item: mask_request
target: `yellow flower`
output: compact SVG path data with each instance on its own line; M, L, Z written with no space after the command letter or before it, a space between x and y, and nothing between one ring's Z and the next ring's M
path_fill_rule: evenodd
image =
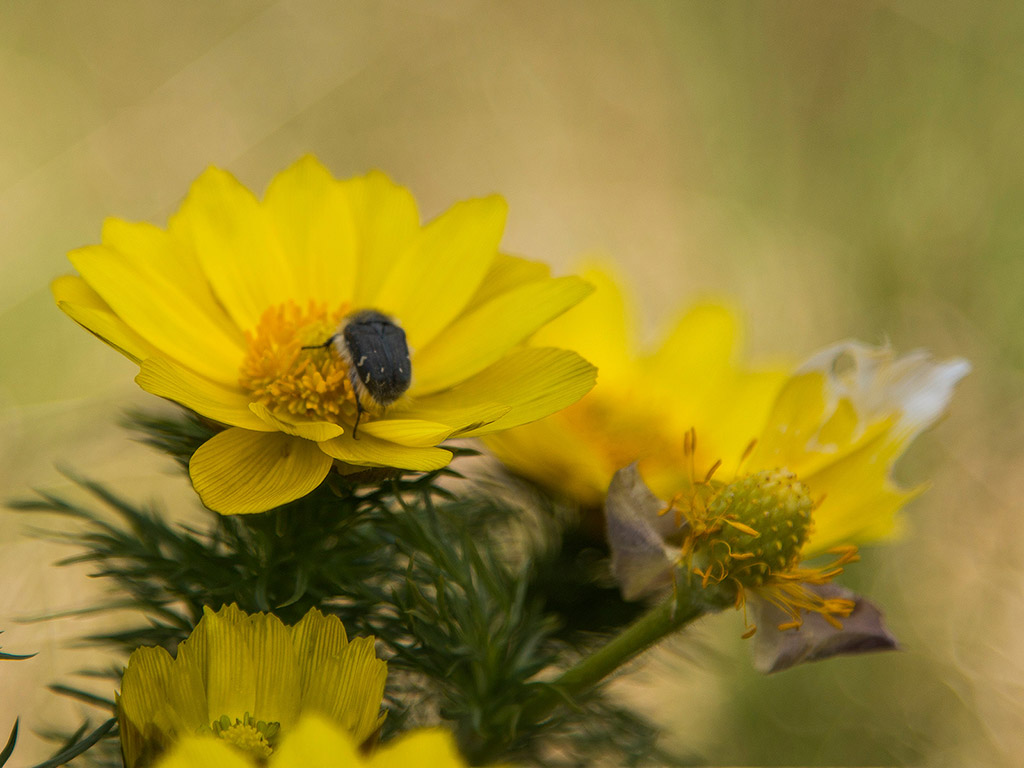
M339 618L311 609L296 626L287 626L271 614L247 615L232 604L215 612L207 608L192 634L178 646L176 659L161 647L138 648L130 657L116 702L125 767L145 766L183 737L205 733L262 759L274 753L279 738L294 729L303 713L320 713L359 744L372 735L384 719L380 713L387 664L375 658L373 637L348 639Z
M348 733L321 717L310 715L302 718L294 730L282 740L280 748L265 762L248 757L212 738L199 736L185 739L157 764L156 768L253 768L264 765L270 768L465 768L467 764L459 754L449 733L441 729L426 729L407 733L395 741L382 747L369 756L360 753L358 745Z
M970 368L963 359L936 363L924 351L897 358L891 350L847 341L820 352L795 369L781 367L752 370L734 362L739 326L732 311L709 303L689 309L654 354L644 356L634 352L622 296L609 273L591 269L585 277L597 286L595 293L537 335L535 342L571 346L600 366L599 385L579 403L543 421L485 439L487 443L512 470L578 500L583 506L599 508L615 471L638 460L642 476L654 493L667 500L710 473L722 484L764 470L787 470L804 483L815 502L814 527L803 553L812 557L838 545L878 540L894 534L897 510L919 491L899 489L890 478L891 468L913 438L943 413L956 383ZM688 455L685 436L694 430L696 437Z
M104 223L101 244L73 251L69 256L79 274L58 278L52 286L58 305L76 321L140 365L137 382L144 390L174 401L228 427L199 448L189 464L192 481L207 507L223 513L260 512L299 498L319 486L333 466L346 473L366 466L428 471L445 466L453 454L436 446L448 438L480 435L527 423L574 403L593 386L594 368L572 351L521 345L533 332L587 295L590 286L575 277L552 279L544 266L497 252L506 216L505 201L496 196L461 202L423 226L412 195L379 172L340 182L309 156L277 175L260 201L224 170L211 168L198 178L167 229L113 219ZM412 381L406 392L404 381L374 400L373 370L352 371L345 352L366 352L335 337L344 321L372 309L405 332ZM392 345L385 378L398 373L406 352Z

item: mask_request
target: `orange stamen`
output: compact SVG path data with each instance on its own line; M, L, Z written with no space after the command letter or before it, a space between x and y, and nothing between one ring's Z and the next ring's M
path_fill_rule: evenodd
M345 313L344 307L329 313L325 305L312 302L304 309L290 301L268 308L262 315L255 329L247 333L248 350L240 369L240 385L256 401L285 419L330 421L337 423L354 420L355 400L345 362L330 349L303 349L304 346L319 344L333 335Z

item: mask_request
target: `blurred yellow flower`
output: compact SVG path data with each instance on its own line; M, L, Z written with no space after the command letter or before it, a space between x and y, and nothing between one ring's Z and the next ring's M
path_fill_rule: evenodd
M125 767L146 766L183 737L205 733L255 757L265 758L275 751L279 737L289 734L304 713L320 713L358 744L370 737L384 720L380 710L386 675L386 663L374 657L373 637L348 639L339 618L311 609L295 626L287 626L270 613L247 615L232 604L215 612L208 608L190 637L178 646L176 659L161 647L140 647L130 656L116 703Z
M291 733L283 739L280 748L265 762L245 755L213 738L197 736L184 739L157 764L155 768L254 768L261 765L270 768L466 768L467 764L459 754L449 733L441 729L429 729L410 732L368 755L361 754L357 744L349 734L329 721L315 715L303 716Z
M447 465L453 454L436 446L448 438L479 435L530 422L575 402L593 386L594 368L572 351L521 345L532 333L587 295L591 287L576 277L552 279L544 266L497 252L506 217L506 202L496 196L461 202L423 226L412 195L379 172L340 182L310 156L277 175L260 201L227 172L212 167L198 178L167 229L113 219L104 223L101 244L76 250L68 256L80 275L61 276L52 286L59 307L76 321L141 366L136 381L144 390L174 401L228 427L199 448L189 464L193 483L207 507L223 513L260 512L299 498L318 486L332 468L389 467L428 471ZM374 405L370 369L357 371L368 348L326 344L347 318L371 309L404 331L405 342L369 358L404 361L407 341L412 380L406 392L409 370L384 371L402 380Z
M891 467L913 438L943 413L957 381L970 369L964 360L937 363L920 350L898 359L891 350L847 341L822 351L798 367L782 366L751 369L734 362L739 331L735 314L723 306L704 304L693 307L681 318L655 353L646 356L635 352L623 296L611 274L595 268L584 276L596 286L595 293L540 332L534 342L570 346L600 366L598 387L578 403L543 421L486 438L486 443L511 470L577 500L584 507L599 508L615 471L636 461L647 485L660 498L671 498L711 472L721 484L764 470L787 470L806 486L815 502L814 527L802 555L809 558L834 546L882 539L894 533L897 510L918 491L899 489L890 478ZM697 436L687 455L685 435Z

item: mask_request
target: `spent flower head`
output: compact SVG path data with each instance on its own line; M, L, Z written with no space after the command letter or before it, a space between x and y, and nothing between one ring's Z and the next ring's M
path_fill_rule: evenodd
M613 571L627 600L673 589L684 593L687 602L703 604L706 610L719 610L732 604L746 613L750 602L762 625L749 621L745 638L758 633L755 661L761 671L776 671L800 662L841 654L895 648L895 641L882 623L880 612L865 600L831 582L859 557L855 545L830 548L824 562L807 562L807 543L813 528L815 505L806 486L787 470L762 470L726 483L714 480L711 471L668 502L658 499L644 483L635 464L618 471L608 492L606 512ZM695 438L692 432L687 435L687 449L693 450ZM797 639L781 639L786 632Z
M424 226L412 195L379 172L339 182L313 157L304 157L274 178L261 201L224 170L211 168L197 179L167 228L112 219L104 223L101 244L74 250L69 257L79 274L57 278L52 287L58 304L70 317L141 366L136 381L146 391L170 399L226 427L198 449L189 464L193 483L207 507L223 513L260 512L299 498L317 487L334 467L345 474L375 466L427 471L446 466L453 454L437 445L450 438L487 434L538 419L575 402L593 386L595 369L573 351L522 345L539 328L587 295L591 287L576 277L553 279L543 265L498 253L506 215L505 201L496 196L460 202Z
M302 714L319 713L358 744L368 739L382 724L381 706L387 665L374 656L374 641L371 637L349 640L339 619L312 609L294 626L287 626L271 614L246 614L233 605L214 611L208 608L190 636L179 645L175 659L161 647L138 648L129 658L116 704L125 768L148 765L182 738L203 733L259 760L273 755L280 739L296 727Z

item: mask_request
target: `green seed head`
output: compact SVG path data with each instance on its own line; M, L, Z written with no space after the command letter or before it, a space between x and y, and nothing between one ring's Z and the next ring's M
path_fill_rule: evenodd
M707 564L713 573L730 576L749 588L760 586L772 575L787 571L799 561L801 551L810 533L814 506L807 488L791 472L784 470L766 470L739 479L721 489L710 502L708 509L708 521L721 521L721 527L708 535L704 549Z

